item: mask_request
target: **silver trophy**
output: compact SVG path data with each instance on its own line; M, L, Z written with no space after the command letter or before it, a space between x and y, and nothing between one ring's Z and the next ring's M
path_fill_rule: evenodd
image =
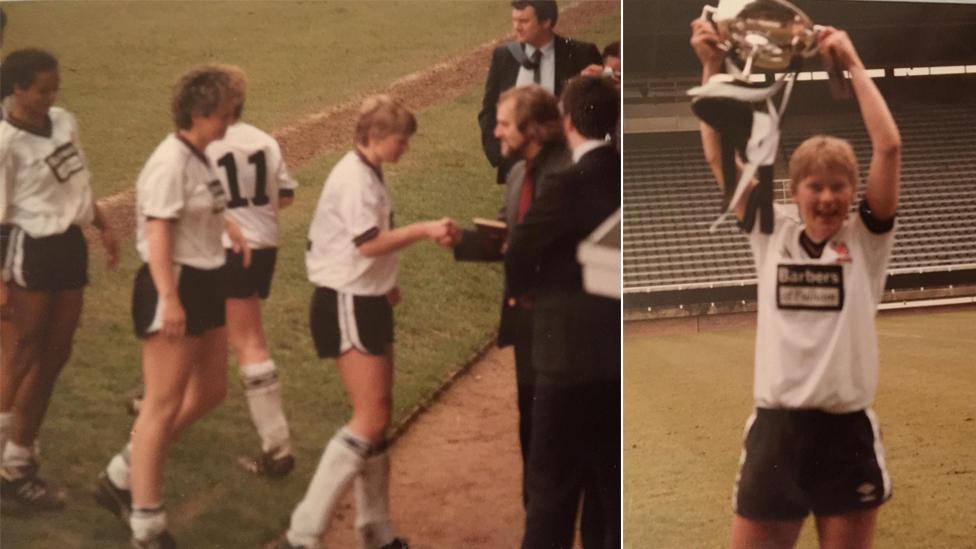
M759 181L749 198L742 224L750 230L759 214L762 232L772 232L772 193L773 168L780 141L779 121L785 111L796 75L806 60L817 55L817 38L820 28L801 10L786 0L720 0L717 7L707 6L703 7L702 18L713 24L721 40L717 46L726 52L726 72L712 76L706 84L691 89L692 109L696 115L718 131L721 137L723 176L726 199L722 215L709 228L713 232L741 200L754 178ZM732 185L736 170L736 155L741 160L742 170L737 184ZM772 72L772 83L767 83L765 75L753 74L759 71ZM781 92L778 108L772 100Z

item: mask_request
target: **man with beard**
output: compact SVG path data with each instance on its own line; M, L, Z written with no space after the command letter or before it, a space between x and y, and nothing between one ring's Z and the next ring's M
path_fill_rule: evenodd
M514 163L506 178L505 202L498 218L504 221L509 231L518 224L536 197L540 196L550 176L569 166L570 154L565 144L557 101L553 95L537 84L511 89L502 94L497 106L497 122L493 134L500 144L501 155ZM499 347L514 345L519 415L519 433L524 467L528 459L535 371L532 365L532 305L529 297L517 298L506 289L503 300L498 340ZM462 261L502 261L507 238L478 231L465 231L454 249L455 259ZM523 488L523 504L527 495Z
M506 256L507 287L514 297L532 296L534 306L532 359L536 374L531 445L525 485L529 493L523 549L546 547L571 547L576 516L582 498L581 537L585 549L620 547L620 301L590 294L583 290L582 269L576 258L579 244L620 206L620 155L605 137L614 128L619 114L619 98L608 78L582 77L570 81L561 98L562 122L568 144L572 149L573 166L551 178L522 222L514 229Z

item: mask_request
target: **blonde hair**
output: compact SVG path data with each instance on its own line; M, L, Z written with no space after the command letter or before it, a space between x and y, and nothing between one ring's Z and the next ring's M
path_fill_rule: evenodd
M171 102L171 110L174 123L180 129L191 129L193 115L209 116L223 107L236 107L243 98L235 91L231 76L226 70L216 65L199 65L190 68L180 76L174 86Z
M355 129L355 142L360 145L367 146L370 138L381 139L393 134L411 136L417 131L417 122L413 113L398 101L384 94L367 97L361 105Z
M794 151L789 161L790 192L795 194L799 182L810 175L827 172L842 175L847 179L856 194L858 186L858 162L852 146L847 140L825 135L815 135L802 142Z
M534 84L522 87L509 89L501 94L498 103L501 104L507 101L512 101L514 119L517 129L528 139L543 144L564 142L562 119L556 97L540 86Z

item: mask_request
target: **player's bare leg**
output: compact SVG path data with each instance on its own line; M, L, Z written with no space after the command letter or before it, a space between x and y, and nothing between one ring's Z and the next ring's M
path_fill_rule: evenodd
M27 290L10 284L6 312L11 315L5 328L5 340L10 342L12 351L7 353L2 366L3 404L6 426L6 441L3 445L3 459L2 478L5 512L12 513L63 509L67 496L60 490L50 487L37 476L36 441L58 376L69 358L74 334L81 312L83 289L52 292Z
M867 549L872 547L879 507L840 515L819 517L815 520L821 549Z
M756 521L735 515L732 522L731 549L788 549L794 547L798 539L802 526L802 521Z
M261 475L280 477L290 472L294 465L290 442L289 428L283 409L280 382L277 375L277 369L270 357L262 324L260 299L256 296L246 298L228 298L226 305L227 331L230 345L240 365L240 377L243 384L251 418L261 439L262 453L257 457L241 458L240 462L249 470Z
M131 437L131 469L130 474L132 513L129 519L134 538L147 540L162 534L166 528L166 516L163 508L162 485L170 436L183 404L183 397L193 370L195 360L200 354L201 338L183 336L171 337L158 333L145 338L142 349L142 366L145 383L145 394L140 413L134 424Z

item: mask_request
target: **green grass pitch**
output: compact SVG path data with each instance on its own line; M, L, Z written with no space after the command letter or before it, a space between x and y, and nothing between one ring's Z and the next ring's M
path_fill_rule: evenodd
M506 34L510 27L507 1L176 2L4 2L9 19L3 53L29 46L51 49L61 60L61 104L77 115L97 197L132 188L141 165L171 127L167 113L170 85L183 67L203 61L240 64L250 77L246 120L270 131L363 94L382 90L393 81ZM348 418L348 405L331 362L315 359L307 329L307 310L311 287L305 277L303 251L308 224L326 174L344 151L333 151L292 171L300 183L295 206L283 212L282 242L272 294L263 311L273 357L278 363L298 461L296 472L275 484L249 477L234 464L235 457L259 448L237 380L236 365L229 368L231 394L220 408L192 428L169 453L165 499L172 528L181 546L215 548L255 547L282 531L292 509L301 497L326 440ZM69 509L58 515L25 519L4 517L1 531L3 548L127 548L129 538L119 522L93 504L87 491L101 469L124 442L132 423L123 410L123 396L139 379L139 344L130 332L129 299L137 258L129 239L118 271L105 273L97 243L92 242L91 282L72 358L59 380L41 436L43 474L70 490ZM502 275L499 265L456 264L446 252L425 242L401 254L402 303L397 309L397 374L394 421L401 419L491 338L497 324ZM483 81L458 98L418 112L419 130L401 164L387 167L399 224L447 215L466 223L474 216L493 216L503 196L481 152L477 124ZM577 36L603 45L619 37L620 13L608 13Z

